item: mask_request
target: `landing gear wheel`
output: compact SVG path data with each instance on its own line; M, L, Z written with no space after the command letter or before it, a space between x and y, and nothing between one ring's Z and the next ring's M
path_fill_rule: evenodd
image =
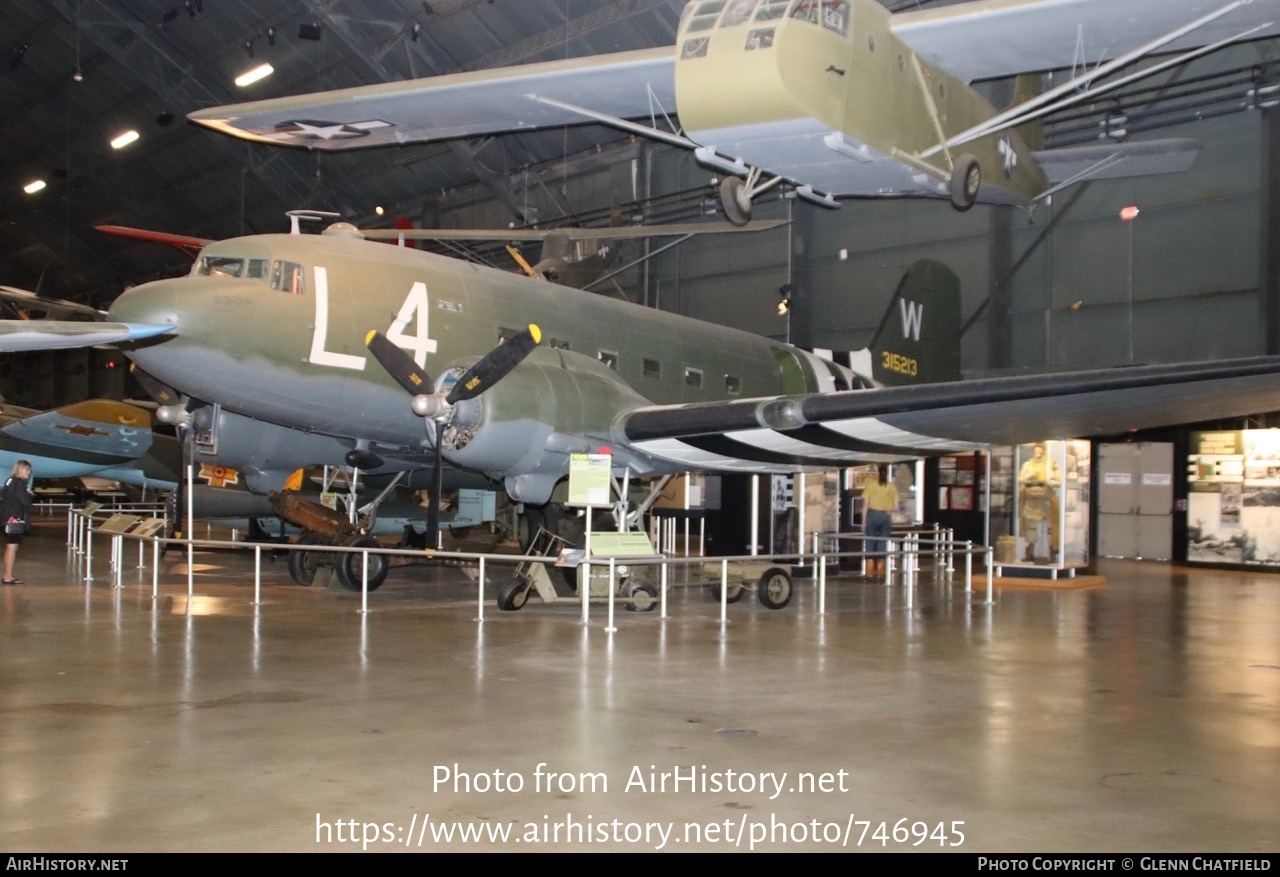
M719 192L723 209L728 220L732 224L739 227L744 226L751 220L752 204L747 189L746 183L742 178L734 176L724 176L719 185Z
M775 567L766 571L760 578L757 589L759 602L769 609L781 609L788 605L792 596L792 583L790 575L783 569Z
M527 601L531 583L523 579L515 578L500 587L497 597L497 604L499 609L505 611L516 611L522 608Z
M969 154L965 154L958 157L953 166L950 184L950 197L954 208L960 211L966 211L971 208L976 201L981 184L981 169L975 157Z
M297 585L308 587L313 584L315 575L321 561L326 554L298 549L289 551L287 565L290 575ZM324 540L318 534L308 531L303 531L297 541L297 545L312 545L321 544Z
M727 588L726 603L734 603L739 601L743 593L743 587L741 582L729 582ZM709 586L708 589L714 601L719 602L721 598L721 586L717 583Z
M363 577L363 555L358 552L337 555L337 576L342 586L349 591L361 592ZM383 584L389 569L388 556L380 554L369 554L368 559L368 589L371 593ZM372 536L364 535L352 537L344 543L344 547L353 548L376 548L380 545Z
M646 581L632 581L627 591L628 601L626 605L629 611L644 612L653 611L658 601L658 591L654 585Z

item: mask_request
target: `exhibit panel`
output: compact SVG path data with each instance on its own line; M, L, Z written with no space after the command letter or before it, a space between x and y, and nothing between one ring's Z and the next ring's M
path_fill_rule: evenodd
M1227 430L1191 433L1187 463L1187 561L1193 563L1280 566L1280 430Z

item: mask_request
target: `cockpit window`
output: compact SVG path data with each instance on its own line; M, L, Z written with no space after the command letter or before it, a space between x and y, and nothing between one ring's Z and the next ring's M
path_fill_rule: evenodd
M270 283L272 289L296 295L302 295L305 290L305 275L303 267L297 263L276 260L272 263Z
M703 0L697 3L694 11L689 17L687 33L712 29L715 25L720 13L724 8L727 0Z
M791 13L791 18L812 23L821 23L824 28L835 31L843 35L848 33L849 11L849 0L798 0Z
M790 0L763 0L755 16L755 21L759 22L766 21L775 20L783 17Z
M266 273L266 260L260 259L249 259L239 256L213 255L203 255L199 260L193 273L197 276L208 276L246 278L264 278Z
M720 27L727 27L740 24L749 18L758 0L730 0L728 5L720 20Z

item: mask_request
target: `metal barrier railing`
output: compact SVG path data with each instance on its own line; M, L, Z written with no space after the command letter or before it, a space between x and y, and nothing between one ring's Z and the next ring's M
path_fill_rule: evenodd
M888 550L881 552L819 550L819 539L838 541L865 538L860 534L835 533L814 534L813 552L787 555L746 555L715 558L654 555L618 555L584 561L583 581L589 583L580 589L583 624L589 621L590 566L608 564L608 630L613 630L618 566L659 567L658 593L661 617L667 617L667 593L675 585L715 585L704 575L689 575L690 568L719 564L720 621L726 622L730 588L729 564L815 565L818 614L825 614L827 564L847 559L885 558L885 585L891 586L897 569L911 607L923 557L935 557L934 574L951 574L956 553L965 558L964 592L972 593L973 558L977 555L986 561L986 604L993 602L993 551L989 547L951 541L950 531L938 531L937 538L920 538L925 530L888 537ZM158 598L161 548L169 546L185 548L188 598L194 595L194 552L196 548L243 551L254 553L254 606L261 603L263 549L273 552L304 550L308 552L361 555L361 613L368 613L369 555L399 556L423 560L448 560L477 565L477 620L484 621L487 569L495 564L513 566L525 562L548 562L548 557L535 555L492 554L421 549L280 544L204 539L180 539L161 536L111 532L111 568L114 574L114 587L123 587L124 547L126 539L139 545L138 569L145 568L145 545L151 544L152 598ZM92 581L94 521L119 511L103 509L90 514L74 508L68 511L69 548L84 557L85 581ZM685 580L672 583L670 569L685 570ZM143 506L136 511L156 510L155 506Z

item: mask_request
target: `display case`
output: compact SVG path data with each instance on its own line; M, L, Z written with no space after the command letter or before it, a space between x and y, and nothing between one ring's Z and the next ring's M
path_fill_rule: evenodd
M1089 563L1090 443L1084 440L1050 440L1016 446L1012 450L1012 461L1008 467L998 466L1014 477L1009 483L992 484L992 505L1006 507L1012 502L1011 514L1000 518L1008 523L1009 531L997 544L997 566L1032 567L1060 572L1084 567Z

